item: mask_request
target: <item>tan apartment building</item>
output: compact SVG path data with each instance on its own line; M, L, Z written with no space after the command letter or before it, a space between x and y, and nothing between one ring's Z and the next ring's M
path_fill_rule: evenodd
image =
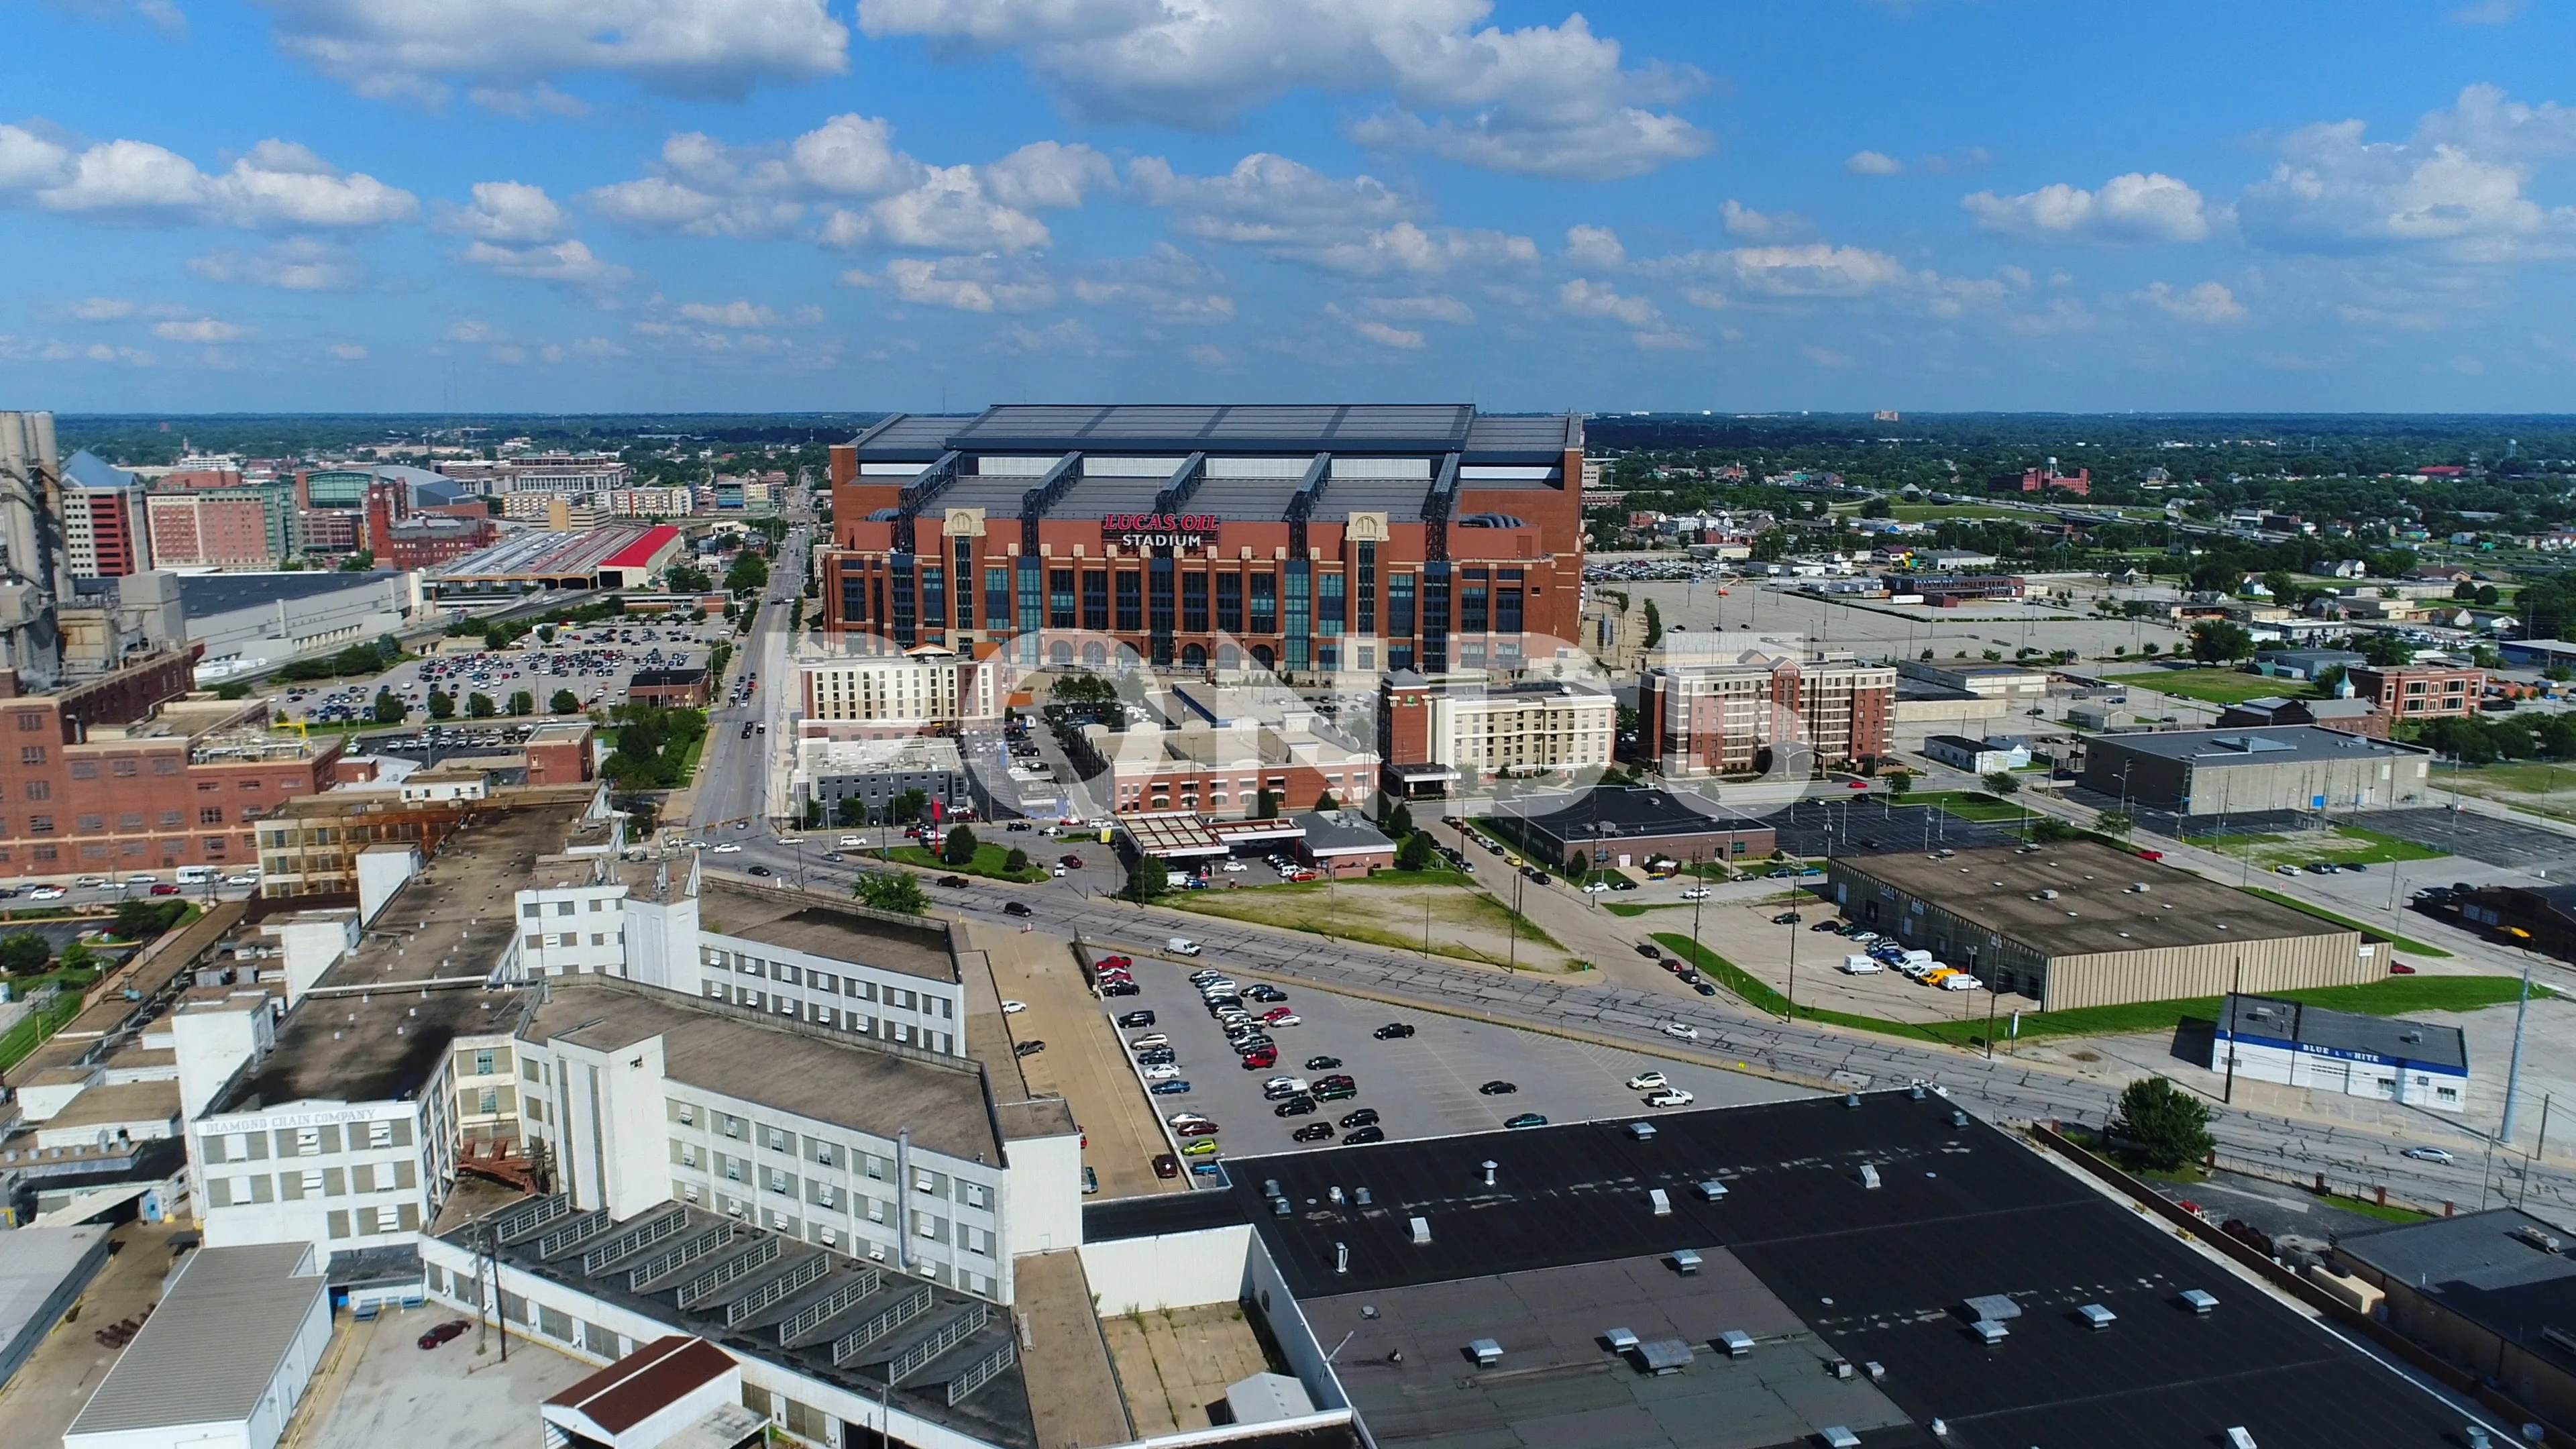
M881 642L862 637L845 648L824 647L794 660L796 697L802 709L801 736L850 739L942 732L999 724L1009 689L998 655L975 660L932 645L906 652L869 652L866 646Z
M1379 752L1384 762L1386 789L1416 798L1435 795L1451 785L1471 786L1482 777L1526 777L1603 768L1610 763L1617 726L1617 702L1607 690L1581 683L1548 681L1493 686L1482 675L1430 678L1408 670L1386 674L1380 687Z

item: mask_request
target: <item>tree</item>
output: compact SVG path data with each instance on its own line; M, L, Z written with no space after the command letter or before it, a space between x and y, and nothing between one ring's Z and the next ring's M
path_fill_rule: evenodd
M1981 778L1988 791L1998 796L2009 796L2018 792L2020 788L2019 780L2008 770L1989 771Z
M1313 807L1317 811L1336 811L1342 808L1335 793L1328 789L1318 795Z
M2250 633L2244 626L2225 620L2205 620L2193 626L2190 636L2190 651L2194 660L2203 663L2222 663L2244 658L2252 653L2253 643Z
M452 718L457 710L454 698L441 689L433 686L427 701L427 713L432 720L446 720Z
M102 964L97 955L86 942L76 939L64 947L59 959L59 966L66 971L98 969Z
M1279 795L1265 788L1257 791L1251 818L1260 819L1276 818L1279 812L1280 804Z
M112 931L119 939L131 941L147 941L168 929L187 908L183 901L157 901L133 899L121 902L113 918Z
M31 931L21 931L0 939L0 970L10 975L26 975L44 971L51 964L52 956L50 946L44 937Z
M1645 636L1643 648L1650 650L1657 648L1662 641L1664 628L1659 609L1654 600L1648 599L1643 606Z
M1887 773L1884 778L1889 795L1902 799L1912 787L1913 775L1908 771L1897 770Z
M947 835L941 857L944 862L952 866L964 866L973 863L977 847L977 841L970 827L961 824L951 829Z
M339 566L339 572L364 573L373 569L375 562L375 556L371 550L360 549L342 562Z
M526 690L517 690L509 696L507 704L507 713L513 716L523 716L531 713L534 707L534 701L532 693Z
M480 692L469 693L466 703L466 712L469 718L480 719L490 718L496 714L495 702L487 695Z
M886 817L889 823L917 821L921 820L929 802L926 792L916 787L899 793L889 804Z
M2130 814L2119 810L2101 811L2097 819L2098 827L2105 833L2118 836L2127 836L2134 829L2134 820Z
M389 666L397 661L403 656L399 639L393 634L387 633L380 636L375 643L375 651L384 666Z
M665 583L668 590L681 593L705 593L712 587L712 581L706 571L692 564L673 564L666 572Z
M1413 833L1415 828L1408 806L1401 801L1395 801L1381 820L1381 830L1392 838L1400 840Z
M2216 1147L2208 1127L2210 1115L2205 1104L2158 1075L2132 1082L2121 1094L2118 1113L2110 1127L2113 1134L2135 1143L2148 1168L2170 1172L2205 1159Z
M849 827L863 826L869 823L869 810L865 802L858 797L845 795L839 799L835 808L835 814L838 824Z
M1397 869L1412 872L1424 871L1432 868L1434 857L1434 846L1427 833L1416 832L1405 837L1396 853L1394 862Z
M552 696L549 702L549 712L555 714L571 714L581 712L581 701L570 689L559 689Z
M2502 600L2500 590L2492 584L2478 586L2474 596L2476 604L2482 607L2492 608L2498 606Z
M768 584L769 568L766 560L755 552L745 549L736 556L725 577L724 583L727 590L738 593L758 590Z
M2372 631L2361 636L2350 645L2364 656L2366 663L2375 667L2401 666L2413 662L2416 646L2392 632Z
M1162 895L1168 889L1167 866L1156 857L1141 852L1127 864L1126 883L1122 893L1139 905Z
M916 879L908 873L879 871L862 873L856 884L855 896L864 905L874 909L909 914L923 914L928 910L928 899Z
M1025 848L1013 847L1007 853L1004 862L1005 872L1015 875L1025 872L1030 868L1030 858Z
M2298 589L2294 576L2287 570L2276 569L2266 573L2261 581L2275 603L2287 606L2296 604Z
M374 721L379 724L399 724L407 717L408 709L404 701L387 690L380 688L373 701L371 711Z

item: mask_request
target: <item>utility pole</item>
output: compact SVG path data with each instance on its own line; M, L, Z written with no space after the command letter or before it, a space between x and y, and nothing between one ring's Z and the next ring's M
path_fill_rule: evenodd
M2530 969L2527 965L2522 977L2513 1046L2509 1064L2507 1086L2500 1129L2496 1140L2509 1146L2513 1140L2518 1097L2519 1075L2523 1052L2531 979Z
M1787 985L1787 1001L1784 1022L1794 1021L1795 1002L1794 998L1796 979L1796 942L1802 930L1797 911L1787 912L1792 918L1787 927L1789 934L1789 955Z
M2237 1054L2236 1027L2237 1003L2241 990L2241 953L2234 964L2229 997L2222 1007L2222 1014L2225 1019L2226 1045L2227 1050L2225 1103L2232 1105L2234 1080Z

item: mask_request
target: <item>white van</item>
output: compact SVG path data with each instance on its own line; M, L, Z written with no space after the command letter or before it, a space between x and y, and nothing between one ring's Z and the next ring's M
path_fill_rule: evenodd
M1883 968L1880 962L1874 958L1864 954L1851 954L1844 957L1841 968L1844 973L1857 976L1882 973Z
M1192 939L1181 937L1171 937L1167 943L1167 950L1174 954L1194 957L1202 954L1202 947Z
M219 878L219 868L210 866L187 866L178 868L176 875L177 883L183 885L201 884L213 881Z

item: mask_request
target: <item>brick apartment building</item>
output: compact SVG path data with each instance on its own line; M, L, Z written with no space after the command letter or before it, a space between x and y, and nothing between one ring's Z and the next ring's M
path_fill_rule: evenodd
M2393 724L2439 717L2469 715L2478 711L2485 683L2484 671L2470 667L2415 665L2385 667L2348 665L2347 676L2356 698L2375 701Z
M894 416L832 452L834 535L819 564L823 631L881 634L904 650L935 641L965 655L973 644L1008 643L1021 664L1103 666L1123 649L1159 668L1275 670L1301 678L1351 671L1511 668L1577 633L1583 546L1579 418L1480 415L1470 406L997 406L978 416Z
M404 572L434 568L480 550L496 540L499 532L487 513L476 516L414 510L403 483L381 482L371 485L366 493L365 526L366 547L375 555L378 566Z
M1754 770L1763 752L1785 744L1805 745L1820 766L1889 754L1896 672L1892 667L1858 663L1848 656L1794 657L1749 651L1732 659L1671 660L1649 665L1640 676L1641 749L1669 777L1686 777Z
M156 488L145 499L146 532L151 541L152 565L157 568L221 567L265 568L274 566L289 550L285 487L245 483L239 487L169 492Z
M64 550L71 574L77 578L116 578L145 571L150 558L145 529L144 491L139 478L84 451L67 460L62 473L61 525Z

